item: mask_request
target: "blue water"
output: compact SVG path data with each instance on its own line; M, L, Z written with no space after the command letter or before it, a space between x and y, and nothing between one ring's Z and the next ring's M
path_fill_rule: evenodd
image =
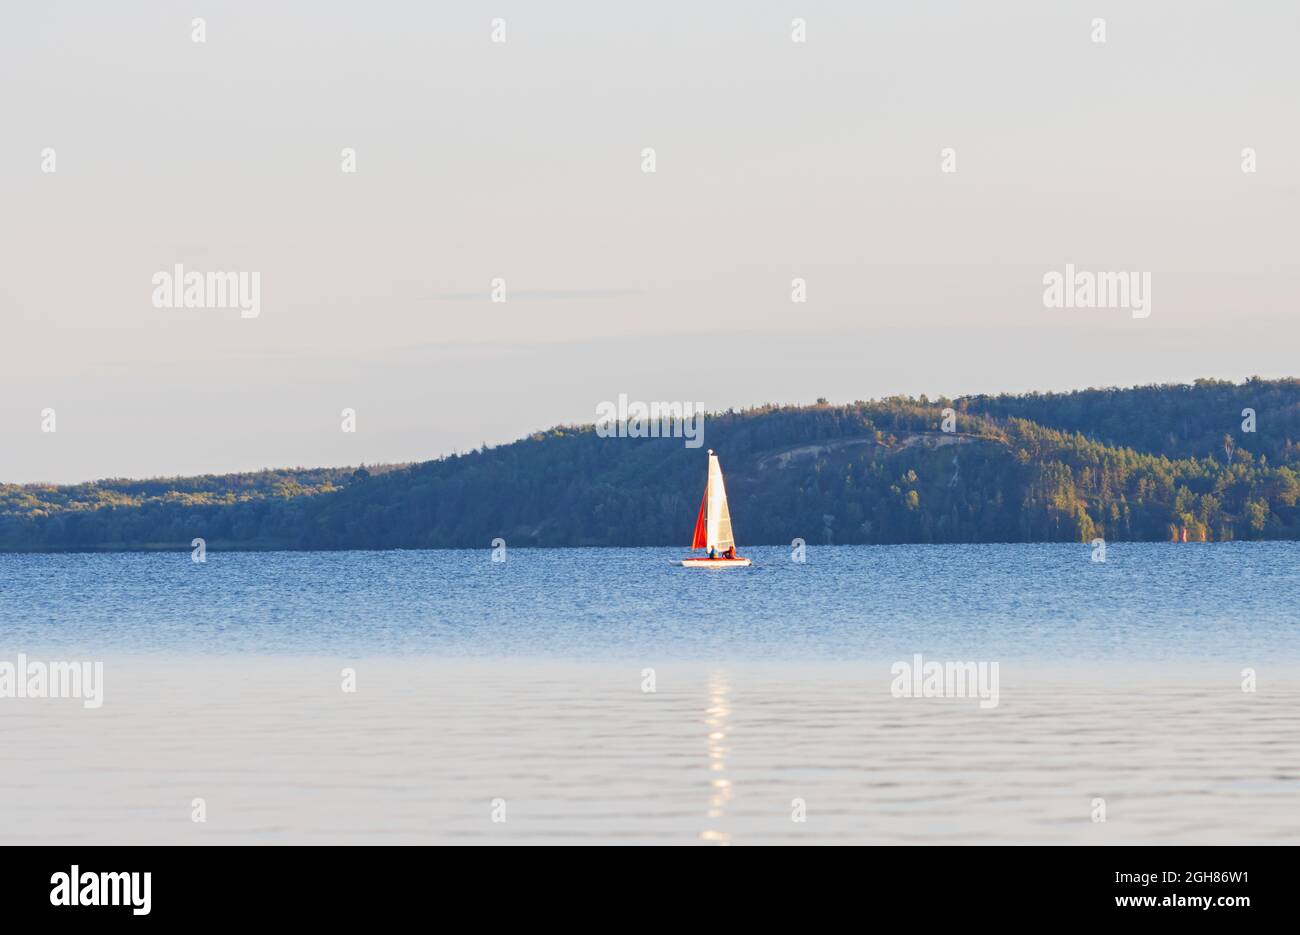
M189 553L0 555L0 654L63 646L96 653L432 655L498 657L764 659L882 659L918 652L949 658L990 658L1248 661L1300 659L1300 543L1110 544L1105 564L1092 562L1090 546L1064 544L810 547L804 565L792 561L789 547L748 548L753 569L693 570L669 564L685 552L678 549L510 549L507 561L493 563L490 550L287 553L209 552L205 564L193 563Z

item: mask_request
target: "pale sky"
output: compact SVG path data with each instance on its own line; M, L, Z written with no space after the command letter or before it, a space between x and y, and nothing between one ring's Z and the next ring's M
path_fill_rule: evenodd
M9 5L0 32L0 482L33 482L420 460L594 417L600 400L694 400L716 409L765 403L1028 390L1300 374L1300 272L1294 257L1300 196L1300 4L1285 2L859 2L411 3L70 3ZM262 314L153 308L151 276L180 262L190 271L259 271ZM1153 314L1139 321L1122 309L1045 309L1042 277L1070 263L1083 270L1150 272ZM792 278L807 280L807 303L790 302ZM340 432L342 408L357 410L357 433ZM791 42L792 18L807 20L807 42ZM507 281L507 303L488 301L496 277ZM356 149L357 173L340 171L343 148ZM206 19L207 42L191 42L192 18ZM506 43L491 42L493 16L506 19ZM1242 173L1243 148L1257 151L1258 172ZM956 150L956 173L940 172L943 148ZM45 407L57 411L57 432L40 431ZM641 171L644 148L655 149L656 172ZM41 172L46 147L56 150L56 172ZM1091 41L1097 17L1106 19L1106 42Z

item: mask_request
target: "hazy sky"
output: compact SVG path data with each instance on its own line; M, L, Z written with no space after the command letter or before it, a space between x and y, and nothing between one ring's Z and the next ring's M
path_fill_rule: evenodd
M1285 2L869 2L411 3L50 3L10 5L0 33L0 481L51 481L423 459L567 422L591 422L602 399L692 400L714 408L924 392L933 395L1300 374L1300 270L1295 261L1300 184L1300 4ZM1083 270L1150 272L1152 317L1138 321L1123 309L1045 309L1042 276L1070 263ZM191 271L259 271L262 313L153 307L151 276L180 262ZM808 302L791 303L792 278L806 278ZM357 433L340 432L342 408L357 410ZM1257 150L1258 172L1242 173L1242 148ZM488 300L495 277L507 281L507 303ZM807 20L807 42L791 42L792 18ZM343 148L356 149L357 173L340 171ZM192 18L206 19L207 42L191 42ZM505 18L507 42L492 43L492 17ZM57 432L41 432L41 410L56 409ZM941 172L943 148L956 150L956 173ZM56 150L56 172L41 172L44 148ZM1096 17L1106 18L1106 43L1091 41ZM645 147L655 148L656 172L641 171Z

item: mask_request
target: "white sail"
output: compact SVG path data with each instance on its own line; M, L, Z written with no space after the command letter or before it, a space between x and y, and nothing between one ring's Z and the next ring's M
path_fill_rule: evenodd
M734 545L732 526L722 474L718 457L710 451L707 493L707 541L706 548L716 548L718 552L723 552Z

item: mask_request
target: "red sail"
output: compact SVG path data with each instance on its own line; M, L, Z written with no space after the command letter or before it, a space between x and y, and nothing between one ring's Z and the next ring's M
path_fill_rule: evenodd
M693 535L691 549L702 549L707 547L706 513L707 511L708 493L707 486L702 500Z

